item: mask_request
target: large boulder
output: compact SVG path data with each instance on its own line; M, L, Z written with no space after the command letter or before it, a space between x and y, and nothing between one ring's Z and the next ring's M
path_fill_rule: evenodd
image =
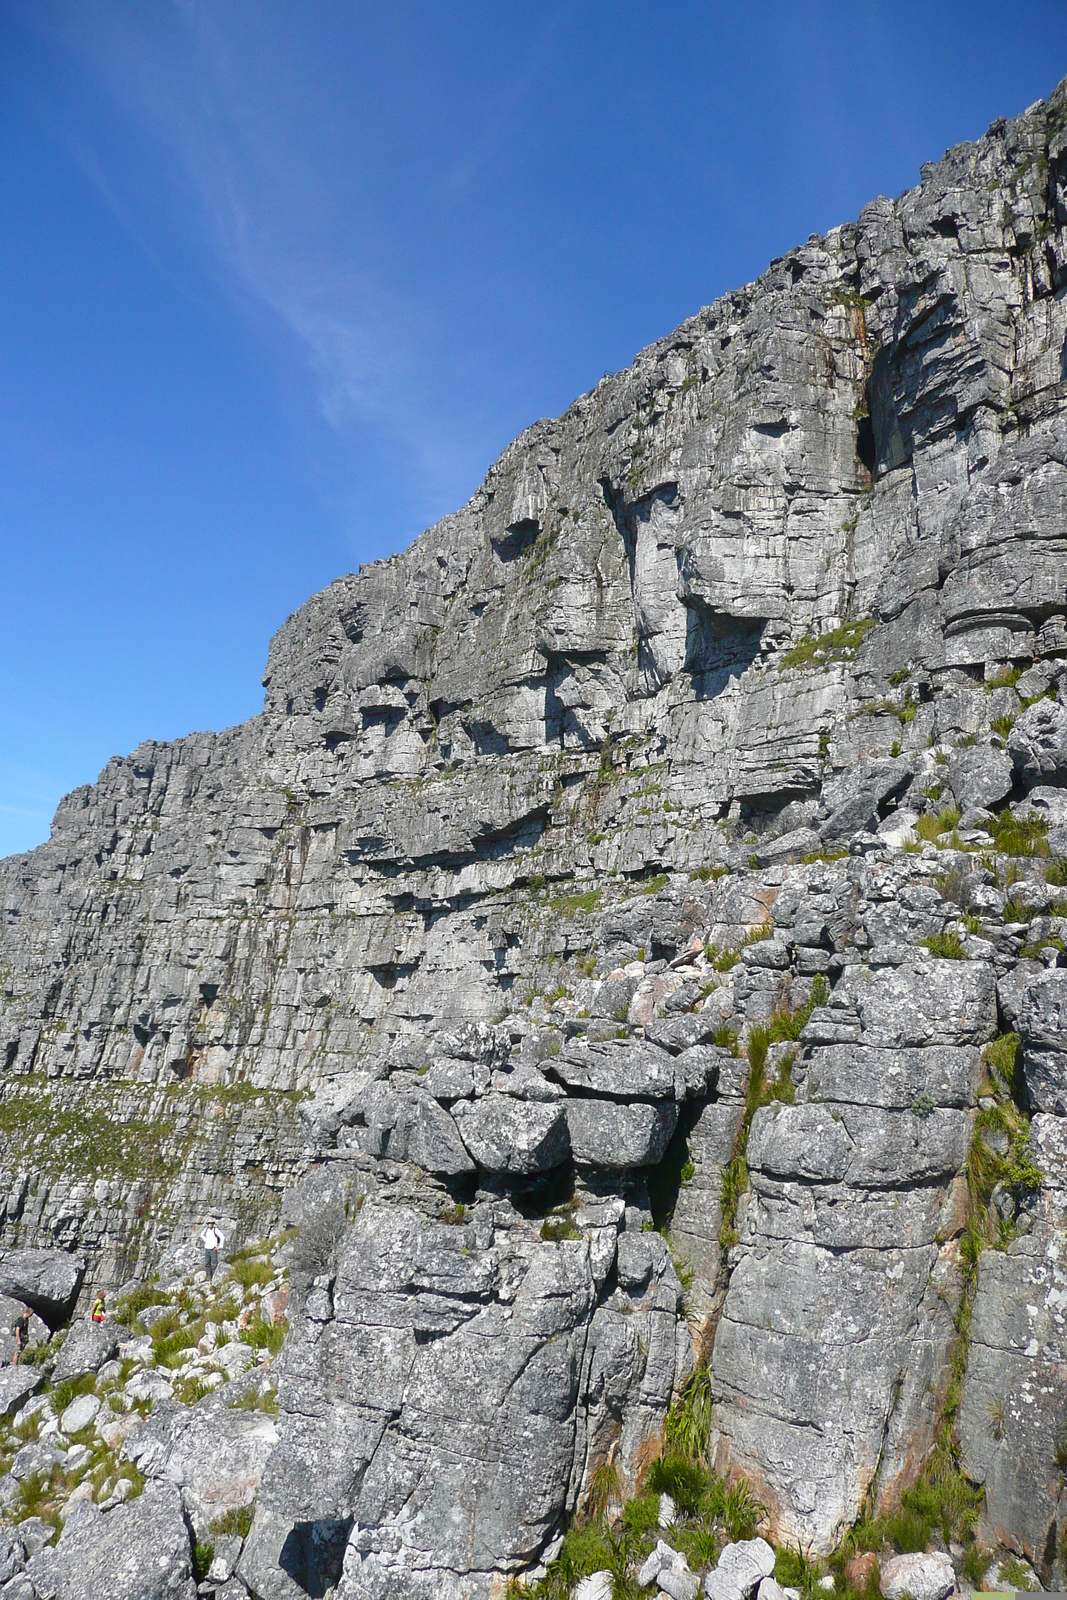
M619 1171L655 1165L661 1160L677 1124L678 1110L674 1101L624 1104L596 1099L573 1099L566 1102L565 1109L572 1153L578 1164Z
M1016 771L1028 789L1038 784L1053 785L1067 784L1067 708L1054 700L1042 699L1025 710L1017 719L1008 737L1008 747Z
M906 1595L912 1600L944 1600L956 1587L954 1569L948 1556L941 1553L909 1553L889 1558L880 1568L880 1588L885 1600L902 1600Z
M81 1258L57 1249L27 1249L9 1251L0 1256L0 1293L29 1305L53 1330L67 1320L75 1305L85 1272L85 1263Z
M233 1407L221 1393L208 1396L192 1407L162 1406L128 1440L123 1453L150 1477L171 1483L182 1491L183 1503L199 1532L227 1512L253 1503L265 1466L279 1439L274 1418L260 1411Z
M567 1120L558 1102L528 1102L495 1092L473 1103L459 1119L458 1125L464 1144L479 1167L489 1172L507 1172L523 1176L551 1170L567 1159L569 1152Z
M958 749L949 760L949 781L959 807L964 811L976 807L991 808L1008 796L1013 786L1014 772L1012 759L1003 748L985 745L976 745Z
M761 1580L773 1574L775 1562L774 1549L762 1538L734 1542L725 1547L713 1572L705 1578L704 1591L709 1600L744 1600L756 1590Z
M644 1038L590 1042L574 1039L551 1064L549 1071L574 1092L621 1099L683 1099L704 1095L717 1072L719 1062L714 1049L703 1043L681 1048L677 1056ZM710 1031L706 1020L702 1027L676 1030L674 1038L705 1035Z
M160 1600L194 1600L198 1589L193 1575L191 1542L178 1490L171 1485L151 1483L141 1496L106 1513L89 1501L80 1503L68 1518L57 1546L43 1548L28 1564L27 1571L38 1594L51 1596L58 1600Z
M42 1384L43 1376L39 1369L31 1366L12 1366L0 1368L0 1416L6 1416L14 1413Z
M688 1350L688 1336L677 1322L678 1290L663 1240L651 1248L663 1269L629 1290L627 1312L597 1301L614 1249L597 1256L606 1225L587 1237L551 1241L496 1226L497 1202L474 1200L462 1225L434 1221L410 1205L379 1196L366 1202L346 1232L332 1284L321 1279L309 1294L275 1367L279 1382L279 1441L264 1471L253 1525L237 1573L262 1600L300 1600L340 1583L339 1595L394 1600L488 1600L492 1577L525 1568L546 1549L568 1509L576 1462L609 1439L628 1474L645 1439L657 1431Z
M76 1324L71 1330L61 1348L53 1374L53 1382L57 1383L98 1371L103 1364L118 1354L120 1339L126 1333L114 1323L108 1320L100 1323L87 1321Z
M818 830L823 842L830 843L849 838L859 831L876 831L883 807L909 784L914 774L914 765L906 758L900 757L888 760L859 763L833 782L824 787L822 799L831 814Z

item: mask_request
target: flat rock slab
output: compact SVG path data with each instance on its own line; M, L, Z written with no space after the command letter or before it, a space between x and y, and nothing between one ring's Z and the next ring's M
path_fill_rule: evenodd
M85 1272L84 1260L63 1251L50 1249L11 1250L0 1258L0 1293L25 1303L35 1311L53 1328L65 1321L73 1309Z
M171 1485L150 1484L141 1496L105 1514L87 1501L72 1511L57 1546L42 1549L26 1568L38 1593L53 1595L56 1600L157 1600L195 1600L197 1589L193 1575L191 1544L178 1490Z
M567 1044L562 1055L551 1062L549 1071L570 1089L615 1098L674 1099L676 1092L674 1060L666 1050L643 1039L590 1042L574 1039Z

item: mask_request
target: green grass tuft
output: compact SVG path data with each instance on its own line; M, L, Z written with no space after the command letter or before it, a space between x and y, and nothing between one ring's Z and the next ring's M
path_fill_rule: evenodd
M787 651L782 664L785 669L817 670L853 659L867 632L876 625L873 619L860 619L844 623L839 627L817 636L809 632Z
M962 960L969 959L964 945L958 934L950 928L921 940L920 944L931 952L937 959Z

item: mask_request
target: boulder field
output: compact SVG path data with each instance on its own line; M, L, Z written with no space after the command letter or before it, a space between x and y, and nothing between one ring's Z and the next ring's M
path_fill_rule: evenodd
M1039 104L923 168L920 186L793 250L509 446L470 501L397 556L340 579L291 616L270 644L263 713L237 728L139 748L60 803L47 845L0 863L0 1284L4 1324L31 1313L31 1357L0 1374L0 1595L26 1600L216 1596L216 1600L502 1600L508 1594L781 1600L830 1592L941 1600L956 1589L1067 1583L1067 81ZM228 1241L215 1283L200 1272L195 1235L212 1216ZM100 1289L115 1300L110 1330L86 1330L84 1308Z

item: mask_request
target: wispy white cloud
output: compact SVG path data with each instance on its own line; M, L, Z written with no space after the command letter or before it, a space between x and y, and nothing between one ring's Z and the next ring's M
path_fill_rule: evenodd
M104 0L96 6L46 5L35 15L34 26L104 92L140 148L132 161L102 151L75 119L59 110L58 132L124 229L164 274L175 277L157 223L169 212L168 224L202 241L218 278L244 313L293 341L312 377L321 416L337 431L362 422L387 433L431 476L442 469L442 418L432 415L426 359L432 335L426 308L396 288L360 237L360 219L329 166L344 153L309 147L308 133L343 121L343 107L329 105L330 75L300 39L299 16L287 10L160 0L154 7ZM145 193L146 174L158 173L161 159L167 195ZM146 144L155 148L156 160L143 161Z

